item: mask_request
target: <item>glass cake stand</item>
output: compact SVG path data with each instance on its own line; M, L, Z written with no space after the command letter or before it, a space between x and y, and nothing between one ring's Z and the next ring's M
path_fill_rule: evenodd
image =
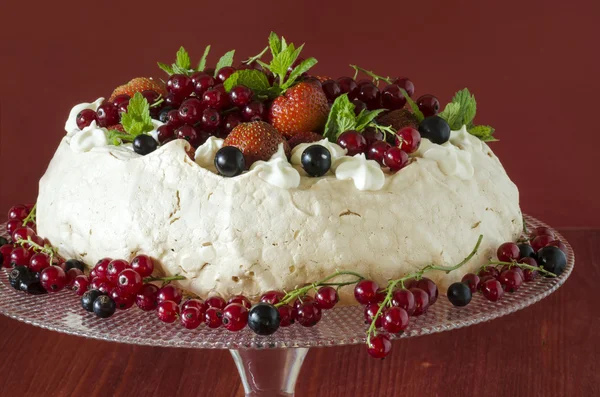
M297 324L286 328L280 328L275 334L266 337L257 335L247 328L235 334L224 329L212 329L202 326L195 330L187 330L179 324L164 324L154 314L134 309L123 312L118 310L110 319L101 319L81 309L79 296L68 292L35 296L15 291L9 284L7 270L3 269L0 273L0 313L23 322L51 330L79 336L109 341L141 345L206 349L229 349L237 367L247 396L293 396L296 381L306 355L310 348L366 343L366 328L362 306L339 307L323 312L322 320L313 328L305 328ZM570 275L574 267L574 253L567 241L554 230L558 239L564 242L569 252L566 270L558 278L538 278L535 282L526 283L515 293L506 295L498 302L489 302L479 294L475 294L470 304L462 308L456 308L445 298L440 299L422 316L411 318L410 325L404 333L392 338L402 339L456 329L487 321L515 312L541 300L559 288ZM529 228L547 225L529 216L524 216ZM5 225L0 225L0 234L5 235Z

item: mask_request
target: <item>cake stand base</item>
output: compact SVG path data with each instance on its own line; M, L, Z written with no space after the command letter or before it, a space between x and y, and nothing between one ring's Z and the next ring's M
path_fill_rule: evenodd
M294 396L295 385L303 362L309 349L307 348L278 348L276 349L229 349L232 355L238 370L247 397L290 397Z

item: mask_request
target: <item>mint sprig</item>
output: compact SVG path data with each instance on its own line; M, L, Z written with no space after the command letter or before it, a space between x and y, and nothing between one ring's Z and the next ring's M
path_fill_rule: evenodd
M361 132L368 127L380 127L373 121L379 114L385 111L385 109L369 110L364 110L357 116L355 113L355 105L349 99L347 94L343 94L337 98L332 105L325 127L324 136L332 142L336 142L338 137L344 132L350 130L354 130Z
M258 94L267 90L271 87L267 78L265 74L258 70L240 70L231 75L224 83L224 89L228 92L234 87L240 85L246 86L251 89Z
M224 67L228 67L232 66L235 53L235 50L232 50L226 53L220 58L215 67L215 72L214 77L216 77L216 75L220 69Z
M208 44L205 49L202 57L199 62L198 67L197 65L196 71L204 71L206 66L206 61L211 48L210 44L209 46Z
M131 142L139 135L152 131L154 128L150 114L150 106L147 100L143 97L141 93L137 92L130 100L126 112L121 114L121 123L126 133L116 130L109 130L107 134L107 138L111 144L117 146L124 142Z
M204 71L206 64L206 59L210 50L210 44L205 49L204 53L197 68L194 69L191 65L191 61L190 57L188 53L183 46L179 48L176 54L176 60L174 64L169 65L159 62L157 63L160 69L164 70L168 75L177 74L183 74L188 76L192 74L197 71Z
M438 116L446 120L452 130L459 130L463 125L467 125L467 131L483 141L497 141L493 136L495 130L489 126L476 126L473 122L476 114L477 104L475 98L466 87L456 93L451 102L447 104L443 111Z

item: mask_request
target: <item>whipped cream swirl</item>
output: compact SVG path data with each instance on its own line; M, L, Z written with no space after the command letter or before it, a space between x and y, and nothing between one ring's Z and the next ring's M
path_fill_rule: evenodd
M481 150L481 142L476 143L474 140L480 141L468 133L465 126L458 131L452 131L450 140L441 145L435 144L425 138L423 138L420 146L416 153L416 155L436 162L441 171L446 175L451 176L455 176L463 180L467 180L473 177L474 173L474 168L472 162L472 153L466 149L479 147Z
M336 179L343 180L352 179L356 188L362 191L370 190L371 191L381 190L385 183L385 176L379 164L373 160L367 160L364 154L360 153L352 157L348 156L344 156L338 160L338 165L335 171Z
M96 147L101 147L108 146L109 143L107 137L108 130L97 126L94 120L90 125L82 130L78 130L73 136L72 134L69 144L73 151L78 152L87 152Z
M213 136L210 136L206 141L206 142L197 148L195 154L195 162L202 167L210 170L216 173L216 168L214 164L215 155L217 151L223 147L224 140Z
M273 155L269 161L256 161L250 168L251 171L256 171L259 178L272 185L285 189L297 188L300 184L301 177L299 173L288 161L285 153L283 144L279 144L277 152Z
M76 132L80 131L77 125L77 116L82 110L86 109L90 109L96 111L100 105L104 102L104 98L100 97L95 101L91 103L82 103L75 106L70 110L69 116L65 124L65 131L67 132L67 136L73 136Z
M331 159L332 163L331 170L335 171L339 159L345 156L347 152L347 150L336 144L331 142L327 139L324 139L319 141L311 143L303 143L298 145L292 149L291 156L291 163L297 166L301 166L301 158L303 153L305 149L313 145L320 145L328 149L331 155Z

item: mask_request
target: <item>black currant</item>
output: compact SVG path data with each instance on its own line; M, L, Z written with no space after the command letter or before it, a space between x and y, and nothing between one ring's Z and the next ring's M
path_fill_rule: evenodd
M215 156L214 164L220 175L227 177L233 177L241 174L245 170L246 166L243 154L237 147L231 146L225 146L218 150Z
M448 141L450 137L450 128L448 124L445 120L438 116L431 116L425 118L420 124L418 129L420 133L422 138L427 138L432 142L438 144L442 144Z
M331 155L329 150L323 146L319 145L312 145L306 148L302 154L301 159L302 166L308 175L315 177L320 177L327 173L331 167Z
M559 248L555 246L547 246L540 249L537 253L537 259L539 267L543 268L547 271L551 272L558 276L565 270L567 262L567 258L563 251Z
M29 276L30 270L25 266L18 265L20 266L16 266L10 271L9 276L9 282L12 287L16 290L20 290L20 286L21 280L25 277Z
M250 309L248 317L248 325L257 335L270 335L277 331L279 327L281 319L278 309L275 306L265 302L262 302L255 305Z
M36 274L30 273L30 276L25 276L21 279L20 286L20 290L28 293L34 295L41 295L47 293L46 289L43 287Z
M111 317L115 313L116 309L116 304L114 300L110 296L106 295L101 295L94 300L93 306L93 310L96 315L101 318L106 318Z
M537 258L536 254L534 250L530 244L526 243L520 243L522 244L518 244L518 246L520 253L520 258L531 257L535 259Z
M151 135L141 134L134 138L133 144L133 148L135 152L142 155L146 155L156 150L158 146L158 143Z
M168 121L168 112L176 108L174 108L169 106L167 106L162 109L161 110L158 115L158 120L162 122L163 123L167 123Z
M459 307L466 306L471 301L472 295L471 291L469 287L466 283L460 282L455 282L449 286L447 292L447 296L450 302L455 306Z
M85 267L84 263L78 260L74 259L70 259L65 262L65 272L68 272L70 269L75 268L80 270L83 272L85 271Z
M99 290L92 289L85 292L82 296L81 300L81 304L84 309L89 312L93 312L94 310L94 301L100 296L104 293Z

